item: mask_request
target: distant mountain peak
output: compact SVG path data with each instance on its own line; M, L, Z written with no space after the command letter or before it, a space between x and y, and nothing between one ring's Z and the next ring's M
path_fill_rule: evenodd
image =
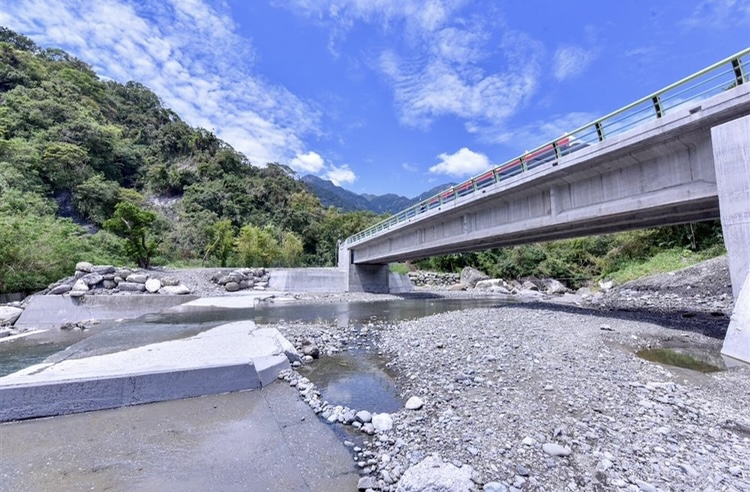
M438 193L455 184L447 183L433 188L414 198L409 198L391 193L383 195L366 194L357 194L334 184L330 181L313 175L305 175L301 179L320 200L325 207L333 206L346 212L353 211L372 211L379 214L386 213L396 213Z

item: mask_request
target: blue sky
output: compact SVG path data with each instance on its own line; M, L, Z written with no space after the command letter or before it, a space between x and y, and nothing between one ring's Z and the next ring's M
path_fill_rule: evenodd
M288 164L300 174L315 174L358 193L396 193L411 197L441 183L463 180L693 73L750 45L750 0L569 1L529 0L150 0L0 0L0 23L28 36L44 47L60 47L92 65L101 76L119 81L138 80L151 88L189 124L210 129L259 166L272 161Z

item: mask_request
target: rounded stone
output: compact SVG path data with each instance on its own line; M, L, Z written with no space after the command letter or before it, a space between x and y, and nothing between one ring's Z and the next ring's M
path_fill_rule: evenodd
M409 410L418 410L422 408L424 404L420 397L415 396L410 397L405 404L405 408Z
M145 283L145 290L151 293L155 293L158 292L161 288L161 282L159 279L151 278L152 279L148 279Z
M240 286L238 282L230 281L225 284L225 290L228 292L234 292L240 290Z
M543 446L543 451L548 454L554 456L567 456L571 454L571 450L568 448L555 443L545 443Z
M88 273L92 272L93 268L93 264L89 263L89 262L82 261L77 263L75 267L76 271L79 271Z

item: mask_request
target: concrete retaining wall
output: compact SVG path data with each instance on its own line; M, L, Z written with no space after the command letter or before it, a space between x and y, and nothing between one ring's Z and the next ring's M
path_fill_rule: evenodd
M293 269L276 269L272 270L269 284L271 290L286 292L343 292L345 287L346 277L344 272L335 268L295 268Z
M74 322L92 319L104 320L113 319L133 319L145 314L157 312L197 299L197 296L141 295L106 296L85 296L81 298L72 298L65 295L60 296L36 296L32 298L29 304L14 326L23 329L40 329L57 327L68 322Z

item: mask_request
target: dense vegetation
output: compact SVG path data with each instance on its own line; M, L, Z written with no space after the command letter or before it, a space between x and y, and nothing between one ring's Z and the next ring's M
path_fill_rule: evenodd
M439 256L416 263L421 268L455 272L466 266L473 266L494 277L513 279L529 277L548 277L560 280L574 288L580 287L592 279L611 278L619 283L646 275L680 269L698 261L725 253L720 221L673 226L534 244L462 254Z
M0 27L0 292L38 289L59 278L69 275L78 260L147 266L154 264L257 265L333 265L337 241L379 220L374 213L363 212L343 214L334 209L326 209L289 168L276 162L258 167L206 129L192 128L162 104L156 95L138 82L121 83L100 80L87 64L60 50L40 48L29 38Z

